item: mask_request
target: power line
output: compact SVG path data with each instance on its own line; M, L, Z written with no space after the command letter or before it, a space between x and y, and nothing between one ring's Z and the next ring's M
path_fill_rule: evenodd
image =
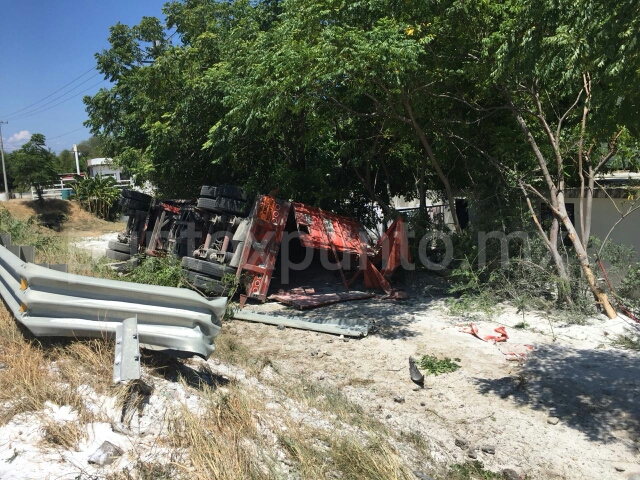
M74 130L57 136L48 138L47 140L51 140L59 138L67 135L84 129L86 127L81 127L79 128Z
M36 111L10 119L11 120L17 120L25 118L42 113L43 112L49 110L70 100L88 91L106 81L107 80L101 80L101 81L91 86L75 95L44 109Z
M88 70L73 80L62 87L43 98L32 104L28 106L8 114L4 117L8 117L10 116L28 109L36 105L54 95L64 89L95 69L95 67L93 67Z
M76 86L70 90L58 96L46 103L39 106L32 110L25 112L21 114L16 117L9 118L9 120L13 120L19 118L23 118L28 115L35 112L39 111L41 108L46 106L65 96L78 88L100 74L99 72L94 75L90 77ZM68 98L73 98L72 96Z

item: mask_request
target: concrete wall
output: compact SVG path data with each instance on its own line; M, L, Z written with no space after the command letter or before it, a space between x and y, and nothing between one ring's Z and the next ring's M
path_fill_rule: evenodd
M620 219L621 215L616 209L611 199L607 198L594 198L593 202L591 235L604 239L611 227ZM640 252L640 210L637 210L628 216L615 228L610 237L610 241L634 247L639 254ZM579 199L566 198L566 203L574 203L575 219L575 228L580 232L579 219ZM615 203L621 212L625 213L631 205L631 201L624 199L614 199Z

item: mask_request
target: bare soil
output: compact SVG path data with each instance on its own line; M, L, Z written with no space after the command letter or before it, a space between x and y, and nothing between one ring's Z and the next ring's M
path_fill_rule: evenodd
M611 347L611 338L629 327L627 318L608 320L604 317L590 320L587 325L572 325L556 319L552 326L544 315L524 314L526 328L522 328L523 315L507 307L494 319L472 314L482 333L491 334L496 326L505 326L510 338L505 343L491 344L459 330L473 318L452 316L438 292L438 282L427 276L418 276L409 291L411 297L406 301L368 300L338 304L302 313L274 304L246 307L257 312L299 316L313 320L366 319L376 322L376 330L366 338L356 340L292 329L284 329L234 320L229 330L255 355L266 355L287 375L338 386L349 399L362 405L372 416L398 431L417 431L432 442L442 447L442 463L452 464L470 461L474 452L487 470L497 472L510 467L526 479L625 479L640 471L640 381L638 353ZM407 358L426 354L460 359L461 368L453 373L426 377L424 389L411 383ZM522 362L507 361L511 352L527 352L526 344L535 347ZM456 447L456 439L468 442L469 448Z
M0 208L6 208L15 219L25 220L35 216L47 223L60 219L59 227L49 229L52 235L63 235L71 238L88 237L93 237L112 232L123 230L126 225L122 222L110 222L98 218L81 208L76 202L56 199L45 199L43 206L37 201L16 199L1 203Z

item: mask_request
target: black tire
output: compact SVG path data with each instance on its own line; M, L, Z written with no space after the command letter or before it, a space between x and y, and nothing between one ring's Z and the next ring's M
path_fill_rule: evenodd
M130 254L137 254L137 247L132 245L128 243L124 243L116 241L108 241L108 249L119 252Z
M146 215L148 214L148 210L149 209L145 210L127 209L127 214L131 216L132 215L138 215L138 214L142 215Z
M145 203L150 203L152 200L152 196L126 188L121 191L121 196L127 198L140 202Z
M193 257L183 257L181 265L185 269L204 274L210 277L221 278L225 274L235 274L237 270L236 269L223 264L201 260Z
M120 205L125 208L129 210L137 210L146 212L149 210L150 204L149 202L144 202L138 201L130 198L124 197L120 197Z
M189 271L185 271L188 281L196 288L205 292L214 293L221 295L224 295L228 293L228 287L222 284L219 280L209 277L193 272Z
M221 197L225 197L238 200L245 201L247 200L245 193L241 188L231 185L222 185L217 187L217 195Z
M209 198L226 197L232 199L244 201L248 200L244 192L241 188L235 186L229 185L222 185L220 186L202 186L200 194L201 197Z
M131 257L132 256L128 254L108 249L106 251L106 257L110 259L121 261L125 261L130 259Z
M221 212L239 216L246 216L247 212L247 203L239 200L222 197L216 199L202 198L198 199L197 207L206 210L217 212Z
M202 186L201 189L200 195L201 197L210 198L216 198L218 195L217 191L217 187L213 186Z

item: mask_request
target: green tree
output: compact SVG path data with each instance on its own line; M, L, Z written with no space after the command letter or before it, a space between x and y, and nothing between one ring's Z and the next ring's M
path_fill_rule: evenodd
M12 175L15 179L17 185L23 189L27 189L31 187L35 188L39 201L43 203L43 192L45 188L51 186L58 178L55 166L56 162L56 157L54 153L46 147L46 139L44 135L40 134L33 134L29 142L25 143L20 149L12 153L10 162Z
M96 158L100 158L104 157L103 152L103 143L100 137L93 136L88 139L82 141L77 144L77 148L80 156L79 155L80 165L81 171L86 171L86 161L90 159Z
M64 148L57 156L56 169L59 174L75 172L76 170L74 153L70 150Z
M521 191L540 236L551 255L560 278L564 280L564 293L570 301L568 289L569 277L567 260L559 250L559 236L561 228L566 231L584 276L596 300L610 317L616 316L606 294L598 287L587 250L590 232L592 199L597 177L621 151L620 147L633 142L630 132L638 132L638 93L628 85L637 84L639 47L632 33L637 30L639 9L637 2L625 1L615 4L594 0L561 3L543 0L513 0L487 10L493 19L493 27L484 37L483 63L487 68L484 80L477 78L477 90L485 89L493 104L475 108L479 111L501 111L518 129L509 138L521 155L514 157L515 151L494 144L490 155L484 153L509 181ZM578 187L580 200L575 222L569 217L564 194L568 187ZM538 216L539 203L547 204L553 217L549 225L543 225Z
M101 218L109 220L113 217L117 210L117 203L120 197L120 191L116 186L116 181L113 177L97 175L96 177L85 177L75 176L76 181L72 186L74 198L80 205L91 213Z

